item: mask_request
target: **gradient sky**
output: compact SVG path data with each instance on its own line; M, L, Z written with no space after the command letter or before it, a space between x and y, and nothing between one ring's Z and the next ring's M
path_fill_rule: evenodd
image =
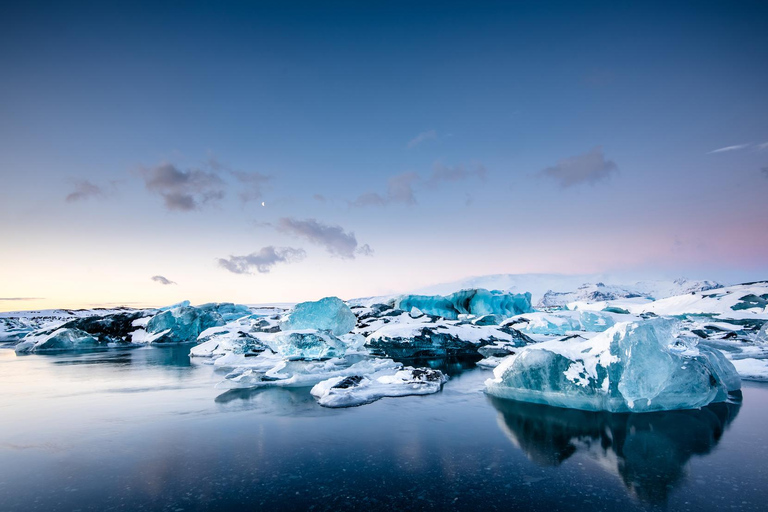
M768 278L768 3L764 2L371 2L57 2L48 4L31 1L0 5L0 310L116 304L160 305L182 300L256 303L389 293L468 276L496 273L631 273L738 281Z

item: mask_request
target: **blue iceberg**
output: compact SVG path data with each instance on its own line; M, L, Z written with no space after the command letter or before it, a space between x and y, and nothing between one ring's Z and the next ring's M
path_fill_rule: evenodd
M273 351L288 360L319 360L342 356L346 353L346 347L340 339L327 332L308 330L301 330L297 331L284 331L276 333L265 339L267 343Z
M349 333L356 326L356 317L347 304L337 297L327 297L317 301L304 302L296 305L292 311L281 320L280 327L283 331L303 330L310 329L320 331L328 331L337 336Z
M569 408L618 412L642 412L681 409L693 409L729 399L729 393L740 390L740 379L732 363L720 351L696 344L695 340L677 337L678 323L673 319L659 318L637 322L620 323L586 341L550 341L525 347L518 354L507 357L494 371L495 378L486 381L486 392L497 397Z
M532 312L531 293L516 294L494 290L490 291L483 289L469 289L459 291L446 296L405 295L396 300L395 306L399 309L406 311L411 311L415 308L424 313L452 320L458 319L459 315L467 314L477 316L491 315L505 318L524 313Z
M76 328L57 328L51 330L36 332L28 335L14 348L17 353L54 351L77 350L95 348L99 346L99 342L97 338L86 332Z
M176 306L158 313L150 319L145 328L149 336L148 340L154 343L179 343L195 341L200 334L207 329L223 325L228 322L251 314L250 310L245 306L228 303L209 303L198 306L190 306L187 301Z

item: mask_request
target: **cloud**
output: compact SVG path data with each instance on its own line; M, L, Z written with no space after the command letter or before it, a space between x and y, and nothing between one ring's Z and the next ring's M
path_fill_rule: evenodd
M200 209L203 205L220 200L225 196L224 183L220 176L214 172L210 172L195 168L183 170L170 163L164 163L154 167L141 169L141 174L145 182L146 189L162 196L167 209L175 211L190 211Z
M266 246L262 248L260 251L243 256L232 256L218 259L219 266L233 273L240 274L252 274L254 270L260 273L269 273L274 266L279 263L290 263L300 261L305 258L306 254L304 250L299 248Z
M44 300L44 298L36 297L16 297L4 298L0 297L0 301L19 301L40 300Z
M259 201L262 199L263 192L263 188L271 179L272 177L256 172L229 171L241 185L238 195L242 202Z
M398 203L412 205L417 203L414 192L414 184L418 182L420 178L418 174L414 172L409 172L392 176L388 181L387 195L383 196L380 194L371 192L363 194L350 204L359 207L370 206L383 206L392 203Z
M374 250L368 245L370 244L362 244L356 252L361 255L366 256L373 256L374 252Z
M65 200L68 202L74 202L104 195L103 189L87 180L80 180L75 182L73 191L66 196Z
M276 226L276 230L303 238L314 244L324 247L331 255L346 259L354 259L357 254L370 255L374 251L366 244L358 249L358 242L353 232L345 232L341 226L324 224L314 219L299 220L291 218L280 218Z
M589 183L593 184L601 180L606 179L613 173L618 171L618 167L615 162L605 159L603 152L601 147L597 147L586 153L561 160L556 165L543 169L540 173L553 179L559 182L561 187L565 188L584 183Z
M761 168L761 172L762 172L765 178L768 178L768 166L766 166Z
M757 145L758 150L761 150L768 149L768 142L765 142Z
M433 166L432 173L425 183L429 186L435 187L442 183L460 181L474 177L483 180L486 175L486 168L481 164L477 164L467 168L463 163L452 167L444 165L437 161Z
M717 149L709 152L708 154L712 154L726 152L735 151L745 149L751 146L751 144L747 144L733 145Z
M430 141L434 141L438 140L438 133L434 130L428 130L418 134L408 142L407 147L409 148L413 148L425 142Z
M178 284L175 282L170 280L163 276L159 275L154 275L156 276L151 277L151 280L155 282L159 283L163 285L173 285Z
M313 197L314 200L321 202L326 202L327 200L328 199L324 196L320 194L314 194Z

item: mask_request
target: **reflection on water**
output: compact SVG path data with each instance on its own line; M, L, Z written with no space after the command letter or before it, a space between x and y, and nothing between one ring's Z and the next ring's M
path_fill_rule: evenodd
M413 358L392 358L394 361L402 363L406 366L423 367L427 367L438 370L451 377L457 376L465 372L476 368L476 362L482 358L478 357L468 357L463 357L421 358L423 357Z
M214 399L220 410L232 411L237 410L256 410L265 413L288 416L312 416L330 412L330 410L321 408L310 393L310 388L291 388L266 387L260 388L230 389L219 395Z
M530 460L542 466L556 466L578 452L592 457L605 468L619 475L627 488L643 501L660 504L666 502L672 489L682 482L686 464L693 455L707 455L717 445L726 429L739 413L740 404L719 403L697 410L673 411L638 414L614 414L566 409L488 397L499 413L499 425L513 443L523 451Z

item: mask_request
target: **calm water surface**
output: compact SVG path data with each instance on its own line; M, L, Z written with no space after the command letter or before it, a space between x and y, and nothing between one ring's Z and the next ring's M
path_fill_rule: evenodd
M453 376L439 395L386 399L358 408L335 410L320 408L305 389L288 390L228 391L213 387L222 378L211 367L189 363L188 347L119 350L82 354L16 356L12 350L0 349L0 511L150 510L342 510L349 509L446 510L768 510L768 386L746 385L742 405L720 405L702 410L640 415L593 414L489 399L481 392L488 370L451 368Z

